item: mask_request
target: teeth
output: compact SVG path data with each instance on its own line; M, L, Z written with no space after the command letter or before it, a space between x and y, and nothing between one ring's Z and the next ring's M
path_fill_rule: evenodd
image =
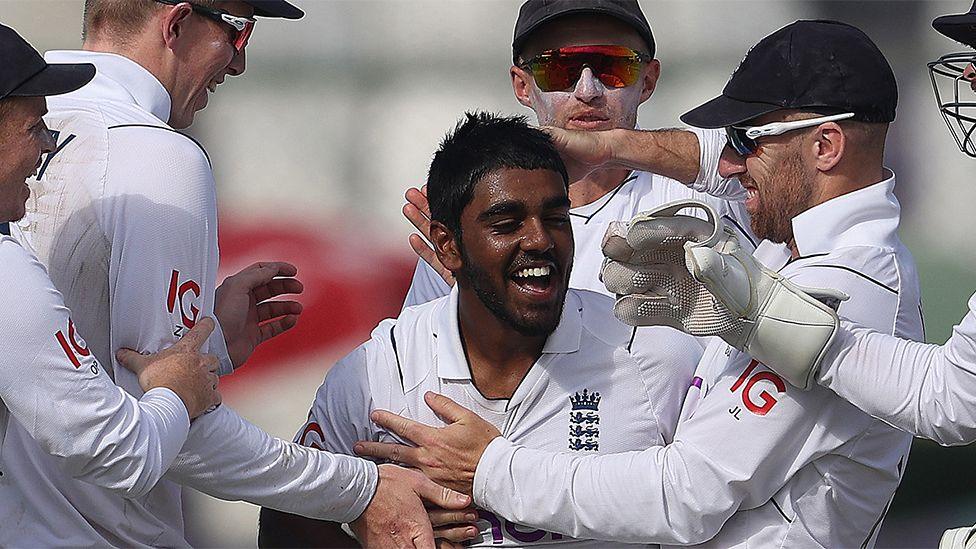
M514 276L520 278L534 277L538 277L549 276L551 268L548 266L543 267L535 268L527 268L516 272Z

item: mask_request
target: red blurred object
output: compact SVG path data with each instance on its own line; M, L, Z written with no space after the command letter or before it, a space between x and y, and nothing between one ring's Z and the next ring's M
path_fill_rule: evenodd
M297 266L299 279L303 282L305 291L297 300L303 304L303 312L297 325L289 331L263 344L239 370L221 380L222 387L230 388L264 374L275 372L279 364L293 363L302 356L320 353L332 345L359 336L363 342L379 321L398 314L410 282L415 262L408 254L369 242L368 236L334 226L329 228L277 221L244 221L237 217L220 219L219 236L220 258L218 281L257 261L287 261Z

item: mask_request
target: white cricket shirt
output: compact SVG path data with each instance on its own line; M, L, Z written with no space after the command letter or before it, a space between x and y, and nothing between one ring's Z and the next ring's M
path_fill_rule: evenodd
M183 445L190 424L182 400L168 388L154 388L137 401L113 383L76 329L61 298L41 264L9 236L0 236L0 284L6 289L0 307L0 400L0 442L11 424L19 425L65 474L125 497L143 496L160 479ZM8 546L15 540L37 546L73 545L84 544L84 537L75 537L73 533L86 528L80 514L65 516L41 502L31 511L36 517L24 517L25 507L18 516L5 513L0 531L1 545ZM14 502L5 500L7 484L14 482L17 455L8 455L0 445L0 507L9 508ZM43 485L43 477L29 480Z
M569 287L610 295L598 276L603 263L602 240L610 223L617 221L628 221L637 214L677 200L694 199L711 205L718 215L735 227L742 245L748 249L754 249L757 242L751 231L744 203L745 193L737 179L722 179L717 173L719 158L727 140L723 130L704 130L695 128L690 130L698 136L700 165L698 180L690 185L648 172L634 172L615 189L594 202L569 210L575 243L574 261ZM405 308L449 294L450 287L422 258L418 263L404 304Z
M63 296L79 332L85 335L95 356L112 357L120 346L150 353L175 342L201 315L212 316L218 262L215 183L206 154L197 143L167 126L171 99L162 84L147 70L125 57L111 54L75 51L47 53L50 63L93 63L98 71L93 81L76 92L48 99L48 126L57 133L57 151L45 157L36 179L30 180L32 194L25 219L12 227L18 238L34 250ZM364 460L318 452L273 438L249 423L224 405L192 422L186 442L163 480L146 494L132 500L73 478L16 421L10 424L1 448L6 469L0 485L0 524L22 521L44 525L74 524L72 546L185 546L180 483L222 499L247 501L288 512L337 520L354 520L371 500L377 479L375 465ZM135 375L106 363L117 384L133 395L142 395ZM225 373L231 369L221 333L217 329L208 342L209 350L221 357ZM15 530L0 526L0 546L25 544Z
M396 436L375 426L368 417L373 409L386 409L432 426L445 425L422 400L427 390L442 393L489 421L514 443L571 456L622 452L666 444L672 440L675 424L701 350L693 338L666 328L638 328L639 339L630 344L635 330L612 319L612 299L592 292L569 290L558 328L549 336L541 356L516 389L511 399L493 400L483 397L473 383L458 329L458 293L456 289L448 296L403 311L398 319L382 321L372 333L371 339L336 364L318 391L307 422L296 436L296 441L316 448L351 454L356 440L397 441ZM579 540L522 525L481 509L479 525L482 533L473 545L481 547L565 544L577 547L607 547L608 543ZM536 489L540 497L561 488L534 482L519 486L515 494Z
M787 385L780 377L721 341L713 340L701 361L672 443L640 452L606 456L556 455L528 448L500 437L490 444L475 473L475 503L519 523L577 536L712 547L871 547L903 471L912 437L870 416L821 386L805 392ZM897 237L900 207L893 194L894 177L811 208L792 221L800 258L791 262L785 246L762 242L755 257L801 285L837 288L852 297L840 305L840 315L882 332L908 338L922 338L918 282L912 258Z

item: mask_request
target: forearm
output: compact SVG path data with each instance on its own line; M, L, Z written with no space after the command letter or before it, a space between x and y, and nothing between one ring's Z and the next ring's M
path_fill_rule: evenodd
M737 484L719 476L717 469L707 466L691 469L673 445L623 454L581 456L572 454L555 454L518 447L498 437L488 447L477 468L474 485L475 504L521 525L552 531L579 538L623 542L691 545L704 542L712 538L738 505L728 490L712 490L710 486L733 486ZM626 504L622 504L621 494L626 494ZM555 491L544 487L558 487Z
M265 433L239 416L225 405L212 412L200 417L192 425L186 445L170 469L169 476L174 480L218 498L233 501L238 500L312 518L342 522L350 522L357 518L367 506L375 491L378 477L375 464L355 457L334 454L283 441Z
M697 136L690 131L678 129L665 129L648 131L640 130L610 129L611 157L610 163L614 166L639 171L656 173L689 185L695 182L699 173L699 144Z
M976 318L971 311L946 344L941 346L904 340L843 322L836 338L831 345L818 375L818 381L869 414L915 435L930 439L944 445L968 444L976 440L976 345L972 334L976 333ZM974 299L969 306L976 306Z

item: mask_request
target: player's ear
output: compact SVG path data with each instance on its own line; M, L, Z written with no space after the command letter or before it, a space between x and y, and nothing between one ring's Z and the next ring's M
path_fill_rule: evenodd
M161 36L166 45L170 49L176 49L176 42L183 32L192 13L192 9L188 3L184 3L171 7L166 7L159 21Z
M459 272L463 262L458 239L455 236L454 232L437 220L432 220L429 235L439 261L449 270L453 273Z
M517 100L524 106L529 108L533 108L531 100L531 89L534 82L532 75L525 70L513 65L510 69L510 73L513 90Z
M827 172L836 166L843 157L846 146L846 142L847 138L841 126L835 122L827 122L819 126L814 134L815 140L811 145L816 163L816 168L822 172Z
M649 99L656 88L656 85L660 75L661 68L659 60L654 59L650 61L645 69L642 83L643 85L640 98L640 102L642 103Z

